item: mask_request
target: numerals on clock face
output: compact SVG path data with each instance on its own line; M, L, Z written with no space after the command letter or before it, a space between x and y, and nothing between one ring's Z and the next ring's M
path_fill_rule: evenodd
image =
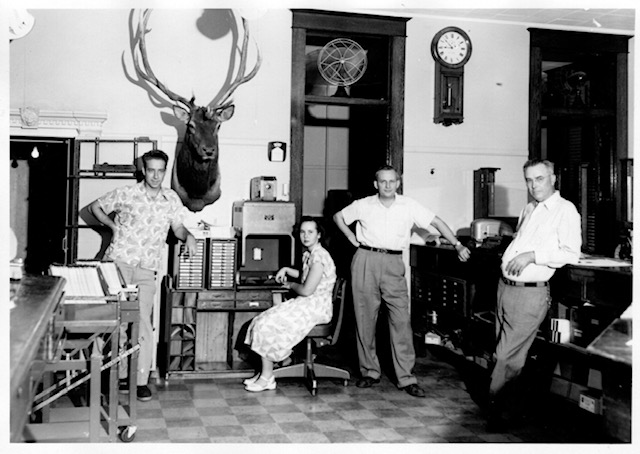
M450 64L457 64L463 61L467 55L469 50L467 43L464 37L458 33L454 32L447 32L440 37L437 43L437 53L443 62Z

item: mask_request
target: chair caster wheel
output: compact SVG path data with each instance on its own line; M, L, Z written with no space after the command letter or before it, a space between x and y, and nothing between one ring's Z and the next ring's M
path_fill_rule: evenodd
M121 441L127 443L133 441L135 437L136 427L137 426L123 426L119 428L119 437Z

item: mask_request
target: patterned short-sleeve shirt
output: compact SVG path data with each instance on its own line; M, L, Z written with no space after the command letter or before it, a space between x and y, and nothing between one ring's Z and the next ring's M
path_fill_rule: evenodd
M302 277L301 281L304 282L307 277L311 267L315 263L320 263L323 268L323 273L320 282L312 295L323 297L328 296L330 302L336 278L336 269L335 264L329 252L318 242L310 251L303 252Z
M175 191L167 188L162 188L155 198L149 196L144 186L144 181L134 185L117 188L104 195L98 199L100 206L106 214L115 213L114 221L117 227L110 244L105 253L105 259L121 261L133 266L138 266L156 271L160 269L160 263L169 228L176 228L183 224L187 211Z

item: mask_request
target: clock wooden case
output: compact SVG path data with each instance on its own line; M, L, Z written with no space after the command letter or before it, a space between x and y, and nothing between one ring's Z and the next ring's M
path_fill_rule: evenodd
M441 123L445 126L463 123L463 99L464 77L464 67L471 55L472 48L471 41L467 33L458 27L445 27L434 35L431 45L431 52L435 62L434 123Z

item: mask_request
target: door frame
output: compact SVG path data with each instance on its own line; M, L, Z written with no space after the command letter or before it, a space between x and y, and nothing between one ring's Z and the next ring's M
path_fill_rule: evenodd
M579 55L615 54L616 64L615 84L616 90L615 96L616 102L613 111L615 119L615 142L611 159L614 164L611 169L610 190L616 201L616 221L622 221L624 212L622 186L619 176L624 174L623 160L628 158L628 99L629 95L628 82L628 41L632 36L529 28L530 35L529 86L529 158L542 158L542 118L543 114L542 97L542 61L546 52L572 53Z
M403 168L404 103L405 50L406 42L406 23L409 18L383 16L311 10L292 10L293 15L292 26L292 70L291 103L291 129L290 133L291 147L289 195L296 208L296 219L302 217L305 108L306 101L305 88L305 47L307 31L364 34L389 37L390 49L389 99L386 100L388 113L387 124L387 152L386 161L402 174Z

